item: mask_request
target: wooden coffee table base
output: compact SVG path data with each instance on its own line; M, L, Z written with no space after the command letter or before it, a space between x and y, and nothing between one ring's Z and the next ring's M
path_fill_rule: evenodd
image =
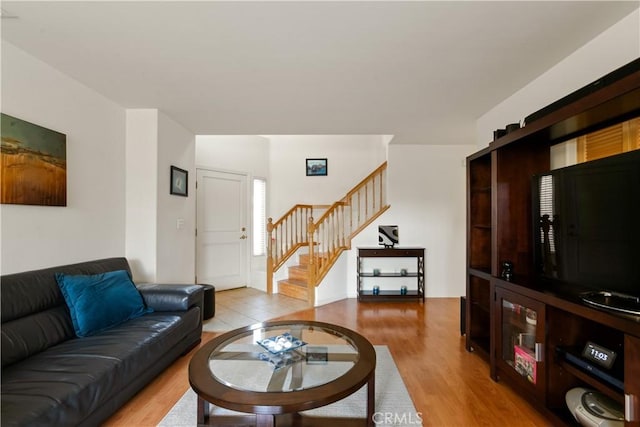
M197 418L198 426L270 427L325 427L329 425L333 427L372 427L375 403L375 372L367 383L367 415L365 419L332 417L310 417L299 414L300 413L276 415L270 414L261 414L229 416L210 416L210 407L211 403L198 396L197 399Z

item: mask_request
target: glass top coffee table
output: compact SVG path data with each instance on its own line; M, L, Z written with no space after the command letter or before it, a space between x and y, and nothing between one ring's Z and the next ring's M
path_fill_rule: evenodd
M215 338L203 346L193 357L189 365L189 379L191 386L198 396L198 424L211 425L302 426L353 425L373 425L376 356L374 348L363 336L349 329L326 323L310 321L276 321L262 323L231 331ZM347 397L367 384L367 417L358 421L353 419L306 417L299 412L327 405ZM246 413L246 416L210 416L210 403L223 408Z

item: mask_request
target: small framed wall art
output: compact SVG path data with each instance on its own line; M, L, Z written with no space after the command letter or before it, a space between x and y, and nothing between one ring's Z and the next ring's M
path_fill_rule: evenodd
M327 176L327 158L306 158L306 176Z
M171 165L170 182L170 194L175 195L187 197L188 195L188 171L179 168Z

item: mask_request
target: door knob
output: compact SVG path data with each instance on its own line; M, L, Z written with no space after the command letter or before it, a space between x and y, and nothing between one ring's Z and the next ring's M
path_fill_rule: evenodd
M248 237L245 235L243 235L239 238L241 239L245 239Z

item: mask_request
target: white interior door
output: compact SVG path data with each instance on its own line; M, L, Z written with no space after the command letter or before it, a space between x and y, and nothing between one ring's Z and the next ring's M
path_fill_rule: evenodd
M197 169L197 209L196 266L198 283L213 284L217 290L236 288L247 285L248 272L248 242L247 213L247 175L214 171L203 169Z

